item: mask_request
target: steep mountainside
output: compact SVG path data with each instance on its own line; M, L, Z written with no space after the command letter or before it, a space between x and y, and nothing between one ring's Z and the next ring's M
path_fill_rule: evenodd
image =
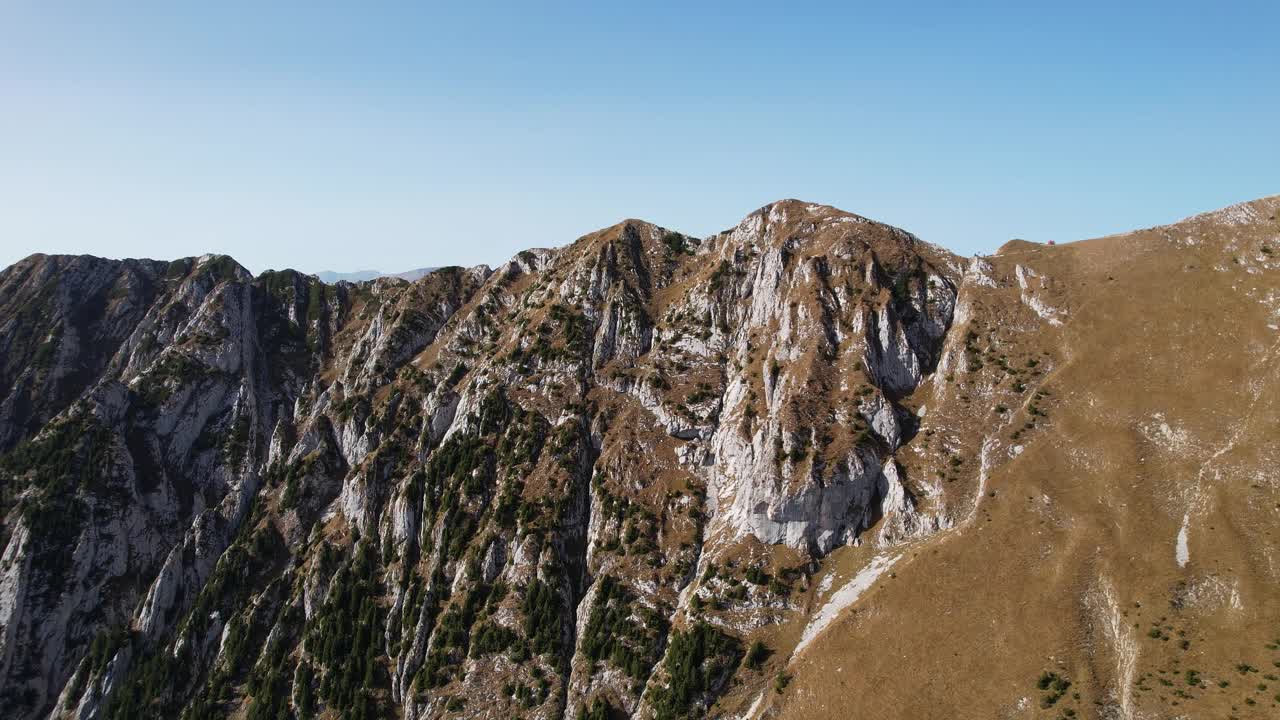
M252 276L226 256L163 262L34 256L0 272L0 477L5 487L0 543L0 707L15 718L356 718L1013 717L1266 717L1280 706L1277 426L1280 422L1280 198L1270 198L1140 233L1054 247L1014 242L992 257L963 260L906 232L828 207L787 200L761 208L730 230L701 240L631 219L554 250L528 250L497 270L444 268L412 282L391 278L329 285L289 270Z
M1280 197L1272 197L1143 231L1054 247L1015 243L978 262L963 286L948 349L933 380L916 394L929 409L921 433L976 449L960 456L977 477L978 504L963 524L917 543L879 550L881 562L894 568L789 664L794 681L772 707L782 718L929 717L1280 718L1280 319ZM827 562L857 568L865 558L832 556Z

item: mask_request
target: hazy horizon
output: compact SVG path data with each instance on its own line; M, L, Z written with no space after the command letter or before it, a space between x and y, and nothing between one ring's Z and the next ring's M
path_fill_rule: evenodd
M901 13L886 5L812 4L784 11L731 4L694 8L662 3L624 10L583 4L438 8L395 2L364 10L236 2L195 8L143 2L120 10L86 3L0 8L0 153L0 267L35 252L166 258L224 252L252 270L291 267L307 272L402 271L425 266L499 264L524 248L562 245L590 231L636 216L699 237L730 227L753 209L788 196L830 205L896 225L961 254L992 251L1010 238L1069 241L1171 222L1189 215L1278 192L1280 101L1268 91L1280 62L1275 36L1280 7L1261 3L1128 5L1086 3L1048 10L1001 2L966 8L926 2Z

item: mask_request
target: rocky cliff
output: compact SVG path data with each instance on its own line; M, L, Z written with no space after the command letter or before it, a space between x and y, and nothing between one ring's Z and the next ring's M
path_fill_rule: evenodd
M825 206L788 200L765 206L726 232L700 239L631 219L560 248L525 251L500 268L444 268L412 282L392 278L330 285L291 271L251 274L222 255L165 262L33 256L0 273L0 477L5 485L0 573L0 703L17 718L401 717L654 718L775 715L804 704L794 688L865 593L986 523L993 479L1047 441L1069 389L1051 379L1082 362L1067 338L1094 308L1054 260L1074 247L1013 246L990 258L961 259L900 230ZM1274 286L1272 245L1256 238L1279 229L1272 199L1197 223L1217 229L1202 245L1237 255L1221 272ZM1102 679L1075 707L1126 708ZM1089 602L1116 605L1114 585L1098 585ZM902 610L903 622L930 623L933 616ZM1126 621L1114 625L1109 643L1126 642ZM851 662L872 645L839 654Z

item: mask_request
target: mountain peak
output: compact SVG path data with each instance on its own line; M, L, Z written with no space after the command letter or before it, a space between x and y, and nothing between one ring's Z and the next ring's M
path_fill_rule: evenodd
M701 240L640 220L624 220L557 249L523 251L498 269L445 267L412 283L392 278L328 285L293 270L247 275L226 255L161 262L36 255L0 274L0 546L0 704L12 718L243 717L629 717L965 717L1168 716L1153 677L1194 657L1178 711L1213 718L1267 699L1238 681L1273 658L1274 576L1267 561L1278 493L1273 458L1280 380L1274 371L1280 256L1271 198L1199 216L1194 222L1054 248L1018 244L998 255L962 260L897 228L820 204L784 199L753 211L733 228ZM999 648L999 663L955 662L989 646Z

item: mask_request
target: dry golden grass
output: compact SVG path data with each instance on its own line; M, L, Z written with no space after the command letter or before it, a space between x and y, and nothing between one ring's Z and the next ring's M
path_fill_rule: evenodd
M998 288L966 286L974 324L999 336L998 354L1046 359L1020 406L1008 403L981 381L962 377L912 400L929 405L929 423L986 416L988 421L950 430L969 454L992 442L993 466L973 515L956 513L956 527L897 549L904 557L785 669L794 678L781 695L768 690L759 715L798 718L1045 718L1074 717L1159 718L1280 718L1280 661L1280 379L1280 197L1165 227L1055 247L1011 243L989 261ZM1029 315L1015 277L1017 264L1033 269L1047 285L1033 294L1062 313L1058 328ZM1046 670L1070 679L1071 687L1052 707L1042 709L1037 680ZM977 462L968 462L962 480L945 485L951 503L976 490ZM1016 442L1009 436L1026 415L1029 401L1048 414ZM1185 516L1188 560L1180 567L1176 547ZM1009 404L1009 426L987 413L996 402ZM917 473L932 467L927 452L907 464ZM1035 401L1032 391L1043 385L1052 394ZM1206 686L1187 684L1192 669Z

